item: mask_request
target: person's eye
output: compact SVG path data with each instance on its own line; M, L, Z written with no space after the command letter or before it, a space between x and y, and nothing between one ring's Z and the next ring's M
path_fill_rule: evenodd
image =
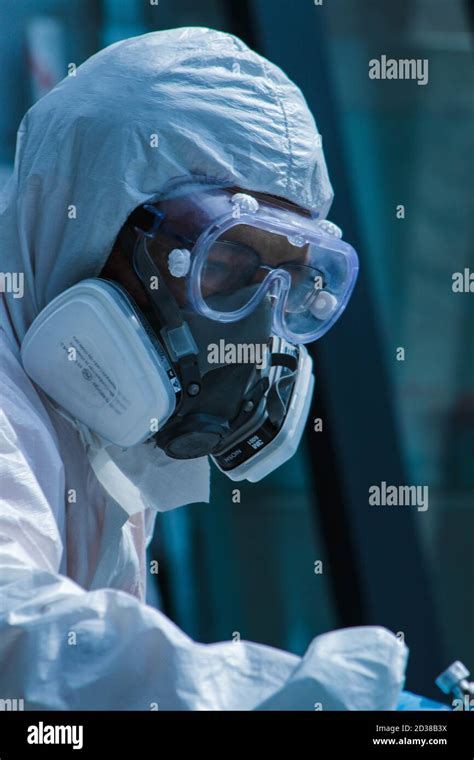
M241 288L252 283L254 277L260 266L260 257L255 251L247 246L229 241L219 241L210 251L203 269L202 281L204 288L215 291L227 292Z

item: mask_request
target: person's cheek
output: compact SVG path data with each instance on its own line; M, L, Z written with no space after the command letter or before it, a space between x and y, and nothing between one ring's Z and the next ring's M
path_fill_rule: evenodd
M186 296L186 282L185 278L175 278L170 275L164 277L164 282L166 286L180 307L185 307L187 299ZM159 286L158 288L158 295L159 293Z
M132 271L122 277L122 283L130 295L139 307L144 308L148 305L148 298L144 287L136 275Z

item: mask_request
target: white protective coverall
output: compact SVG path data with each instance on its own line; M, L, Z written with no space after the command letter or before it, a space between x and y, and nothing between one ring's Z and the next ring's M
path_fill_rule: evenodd
M0 295L0 699L24 699L26 709L244 709L280 707L312 709L319 700L325 709L388 709L394 707L403 678L406 649L384 628L350 629L317 637L303 658L262 645L233 641L204 645L192 641L160 612L144 603L146 546L157 511L208 499L210 468L206 459L178 462L143 445L125 452L109 450L111 472L121 487L105 489L93 473L82 436L29 381L21 366L19 346L31 321L51 299L83 278L98 276L127 217L140 203L207 182L223 187L232 185L281 196L325 216L333 198L315 123L298 88L281 71L232 36L200 27L154 33L116 43L88 60L27 112L19 128L14 173L0 199L0 271L23 276L24 294L7 292Z

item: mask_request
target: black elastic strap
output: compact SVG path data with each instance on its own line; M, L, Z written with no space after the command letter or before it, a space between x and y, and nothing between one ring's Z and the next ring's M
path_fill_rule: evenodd
M276 352L271 354L271 366L280 366L285 367L292 371L292 372L296 371L298 364L298 360L293 354Z

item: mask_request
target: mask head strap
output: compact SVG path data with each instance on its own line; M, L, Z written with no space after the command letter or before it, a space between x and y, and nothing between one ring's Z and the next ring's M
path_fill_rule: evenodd
M120 242L132 263L133 267L145 290L150 305L160 326L160 334L172 361L176 365L181 382L185 391L180 404L180 412L185 412L187 403L198 395L201 389L201 376L197 360L198 350L190 329L183 316L180 308L146 249L145 238L154 239L164 218L164 214L149 203L137 208L128 219L119 236ZM151 288L152 277L158 282L158 288Z

